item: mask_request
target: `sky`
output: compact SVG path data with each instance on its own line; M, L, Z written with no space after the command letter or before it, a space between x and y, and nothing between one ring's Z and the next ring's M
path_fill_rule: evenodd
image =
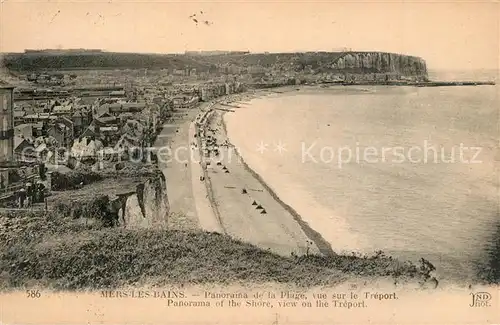
M495 1L482 2L392 1L363 1L355 2L333 1L200 1L107 0L103 1L67 0L63 1L51 0L26 1L14 0L0 0L0 52L21 52L25 49L60 48L93 48L121 52L162 53L177 53L198 50L247 50L253 52L333 51L345 48L356 50L384 51L419 56L426 60L429 69L467 70L472 69L499 69L500 59L500 4ZM195 13L198 23L189 17Z

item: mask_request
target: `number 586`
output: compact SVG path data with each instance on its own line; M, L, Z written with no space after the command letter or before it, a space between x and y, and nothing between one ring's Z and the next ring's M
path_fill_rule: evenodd
M39 290L26 290L27 298L40 298L41 296L41 292L40 294Z

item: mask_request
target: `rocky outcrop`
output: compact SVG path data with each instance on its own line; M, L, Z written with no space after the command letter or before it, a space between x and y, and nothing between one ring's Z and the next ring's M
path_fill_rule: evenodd
M358 73L377 73L407 77L416 77L427 78L427 70L426 63L422 58L411 56L390 53L378 52L347 52L334 61L331 66L332 69L345 72Z
M153 228L158 229L167 228L167 222L169 211L168 199L166 189L166 181L163 174L159 173L158 175L151 177L144 183L138 185L136 192L129 195L125 195L120 198L121 203L121 207L118 212L118 225L127 229L134 229Z
M53 209L64 216L83 220L96 219L102 221L104 226L112 227L116 226L128 229L154 228L159 229L166 228L169 211L169 206L166 188L166 182L164 174L160 170L148 176L145 176L135 187L125 186L123 190L127 192L103 193L96 190L92 198L86 198L78 200L65 200L56 204Z

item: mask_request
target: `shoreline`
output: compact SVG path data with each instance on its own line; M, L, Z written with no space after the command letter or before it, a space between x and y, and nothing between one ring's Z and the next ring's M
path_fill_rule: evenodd
M230 183L239 181L246 185L250 179L264 189L259 191L269 197L260 197L259 202L267 202L264 211L271 205L271 199L278 208L274 207L272 221L262 221L252 216L252 212L246 208L244 199L234 197L230 207L225 206L226 212L221 211L220 205L227 205L228 197L218 192L222 191L220 184L222 176L209 174L218 172L208 167L215 157L203 156L200 165L202 166L207 195L212 207L213 217L219 222L220 228L224 233L238 239L238 234L245 237L244 241L259 245L259 243L281 253L290 250L292 246L298 245L299 255L305 253L306 255L315 251L325 256L333 256L337 255L333 250L330 243L325 240L320 233L313 229L290 205L283 201L261 176L248 166L239 152L235 150L236 156L242 170L234 166L229 167L236 169L237 176L229 176L224 179ZM228 104L248 99L253 99L272 94L278 94L298 90L298 86L284 86L272 90L268 89L256 90L222 97L211 101L208 111L202 111L197 117L194 123L198 126L203 135L207 135L211 123L217 123L221 129L214 133L214 137L223 137L228 147L235 149L228 136L224 116L229 111L222 109L217 109L216 106L232 106ZM270 229L264 227L265 231L269 230L271 237L273 225L276 229L278 238L283 235L282 239L276 238L267 238L268 242L263 242L262 235L256 234L252 235L244 233L234 224L241 222L248 222L248 232L261 228L265 222L271 222ZM202 157L202 138L197 137L198 151ZM195 199L197 205L202 200L198 195ZM307 245L300 244L301 241L305 241ZM231 208L234 213L227 213ZM200 223L203 217L199 215ZM238 216L228 216L233 214Z
M263 178L263 177L256 172L248 165L239 151L229 140L230 145L233 147L238 158L244 167L267 191L282 207L290 213L309 239L315 243L321 253L326 256L331 256L338 255L333 250L330 243L324 239L320 233L311 227L309 225L294 208L282 200L280 198L276 193L267 183ZM221 118L224 133L230 140L227 130L226 122L223 116L227 113L223 113Z

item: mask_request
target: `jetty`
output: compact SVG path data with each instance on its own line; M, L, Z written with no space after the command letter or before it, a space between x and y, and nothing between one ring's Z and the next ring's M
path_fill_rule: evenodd
M410 85L421 87L431 87L450 86L470 86L491 85L495 85L495 81L428 81L430 82L420 83L413 83Z
M428 87L455 86L475 86L492 85L496 85L495 81L401 81L396 81L323 81L319 83L324 87L330 85L357 86L372 86L376 85L393 86L405 86Z

